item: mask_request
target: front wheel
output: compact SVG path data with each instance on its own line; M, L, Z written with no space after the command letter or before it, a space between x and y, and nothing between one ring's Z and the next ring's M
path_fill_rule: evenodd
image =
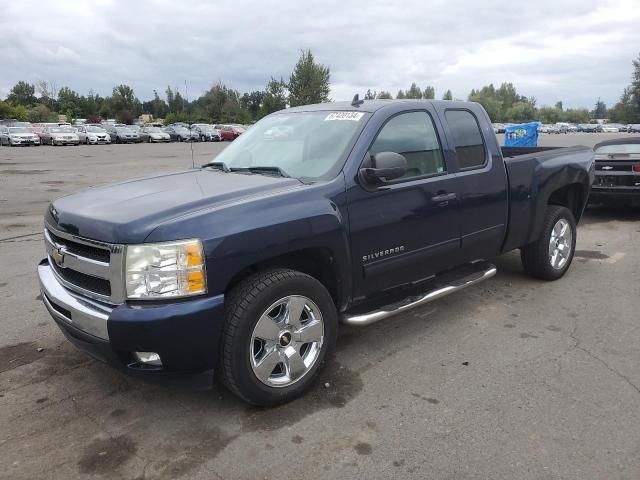
M566 207L551 205L547 207L540 237L534 242L521 249L521 261L526 272L531 276L545 280L556 280L563 276L570 266L574 255L576 240L576 223L572 212Z
M257 273L242 281L229 293L225 308L225 323L222 341L219 373L224 383L231 391L251 404L262 406L272 406L290 401L305 392L312 384L328 354L333 349L337 332L337 312L331 296L325 287L313 277L294 270L277 269Z

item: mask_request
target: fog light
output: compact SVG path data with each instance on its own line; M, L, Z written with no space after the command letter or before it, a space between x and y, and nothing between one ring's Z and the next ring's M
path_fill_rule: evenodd
M162 366L162 362L160 357L158 353L152 352L133 352L133 355L137 362L147 365L154 366Z

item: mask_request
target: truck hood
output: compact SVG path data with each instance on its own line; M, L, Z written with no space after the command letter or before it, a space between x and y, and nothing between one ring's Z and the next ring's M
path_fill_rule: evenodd
M225 204L256 200L277 192L300 187L305 184L296 179L244 173L227 173L209 169L201 169L147 177L104 186L90 188L55 200L50 206L46 214L46 222L59 230L91 239L112 243L142 243L153 230L164 222L200 210L210 208L222 208Z

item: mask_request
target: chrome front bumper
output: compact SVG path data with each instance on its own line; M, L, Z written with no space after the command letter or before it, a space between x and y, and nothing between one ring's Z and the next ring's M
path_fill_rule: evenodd
M43 301L51 316L63 324L68 324L88 334L103 340L109 340L107 325L107 321L113 309L106 305L76 294L67 289L58 281L47 260L38 265L38 274Z

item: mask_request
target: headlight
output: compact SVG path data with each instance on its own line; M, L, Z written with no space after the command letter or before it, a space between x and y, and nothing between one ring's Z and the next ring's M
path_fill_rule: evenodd
M126 285L127 297L131 299L149 299L169 297L180 297L196 295L206 293L205 265L202 244L200 240L185 240L182 241L152 244L133 245L126 248Z

